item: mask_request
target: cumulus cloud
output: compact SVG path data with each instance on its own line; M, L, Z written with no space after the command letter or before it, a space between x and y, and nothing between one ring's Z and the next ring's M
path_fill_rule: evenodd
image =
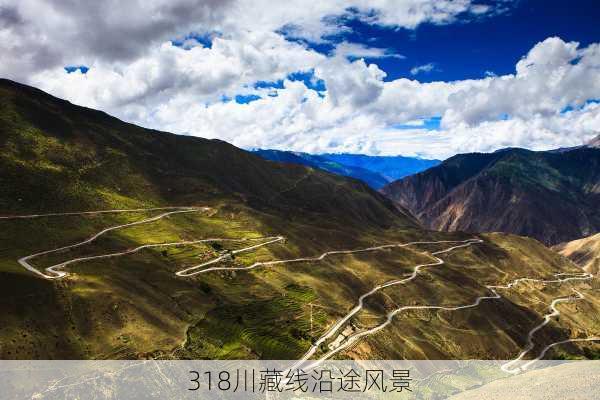
M214 37L211 48L197 46L187 49L174 46L169 42L163 43L132 62L122 63L116 69L114 64L100 60L87 64L90 68L86 74L77 73L65 74L63 68L55 68L33 75L30 79L33 84L71 100L75 103L108 110L122 109L119 114L132 113L126 117L133 118L142 105L150 115L154 107L159 107L172 98L185 98L199 106L217 101L223 96L233 96L246 86L258 81L282 79L294 71L310 69L325 57L315 52L309 51L299 44L290 42L272 32L247 32L243 41ZM143 122L142 114L137 120Z
M156 0L146 1L134 0L125 2L114 0L80 2L72 0L41 1L37 0L1 0L0 7L3 15L9 15L20 22L10 25L0 24L0 40L3 52L3 62L0 68L0 74L26 79L33 72L69 64L86 64L97 60L110 61L129 61L141 56L149 46L165 40L178 31L186 32L197 26L212 26L222 20L232 0L187 1L181 0L174 1Z
M457 91L451 95L449 106L444 113L443 123L447 128L460 124L473 125L506 116L528 119L534 116L551 117L568 106L582 106L587 100L597 98L600 93L600 77L597 72L600 65L600 49L596 43L581 49L577 42L565 42L559 38L551 37L537 44L516 64L516 74L497 77L489 77L480 81L475 81L465 84Z
M468 0L410 0L396 1L336 0L307 2L303 0L289 0L281 3L268 0L137 0L126 1L112 0L79 2L72 0L0 0L0 40L3 57L0 74L25 80L32 72L73 63L90 63L98 60L116 62L132 60L146 53L147 49L188 32L221 32L226 35L241 36L250 31L276 31L285 27L291 28L296 36L315 41L321 41L323 36L338 33L341 27L338 21L347 14L375 23L396 27L413 28L425 22L446 23L461 15L477 14L477 8Z
M600 132L600 106L588 100L600 98L600 44L585 46L551 37L533 46L515 66L515 73L502 76L487 74L484 78L449 82L423 82L405 77L389 81L376 60L391 57L403 63L402 56L385 49L347 42L338 43L329 55L323 55L298 41L288 41L290 33L309 41L322 42L342 28L340 20L349 16L368 23L396 27L413 28L422 23L451 23L462 16L477 18L488 13L500 12L492 7L479 7L468 0L450 1L405 0L401 2L380 0L321 1L308 8L305 1L291 0L284 2L233 0L196 2L184 0L166 1L128 2L124 9L108 2L39 1L23 0L19 2L0 0L0 50L5 56L0 66L0 75L34 85L73 102L103 110L137 124L178 133L227 140L238 146L286 149L314 152L359 152L373 154L403 154L442 158L464 151L491 151L508 145L540 149L578 145ZM440 130L427 130L423 121L432 117L441 117ZM237 95L254 95L257 100L244 104L229 100ZM86 65L90 70L65 73L65 65ZM210 39L210 46L191 39L190 32ZM415 74L435 67L431 65L416 67ZM323 87L315 91L315 81L323 82ZM309 80L297 79L298 71Z

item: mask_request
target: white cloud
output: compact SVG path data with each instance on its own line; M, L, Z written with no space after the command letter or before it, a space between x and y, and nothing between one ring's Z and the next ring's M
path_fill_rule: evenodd
M404 0L400 1L382 0L335 0L321 1L289 0L282 2L267 0L135 0L127 1L111 0L78 2L71 0L0 0L0 48L3 52L3 61L0 65L0 75L26 80L30 74L41 70L73 64L90 64L100 60L104 62L124 62L143 56L148 49L192 31L203 32L219 32L239 38L247 32L272 32L284 27L293 28L295 35L314 41L321 41L324 35L337 33L341 30L337 17L348 15L350 9L357 10L356 17L387 26L413 28L425 22L449 23L459 15L478 14L477 8L472 5L470 0Z
M392 50L372 47L368 47L364 45L355 43L342 42L336 46L335 50L335 54L342 57L363 58L391 58L402 59L407 58L400 54L394 53Z
M32 83L62 97L66 97L76 103L108 110L128 110L128 106L152 108L167 102L171 98L185 98L198 105L215 102L224 95L232 96L243 90L243 86L252 84L257 81L283 79L291 72L310 69L325 57L307 50L298 44L287 41L281 36L271 32L249 32L242 41L217 37L213 39L212 48L197 46L187 50L164 43L147 54L130 63L124 63L115 68L115 64L98 61L91 64L87 74L76 73L66 74L62 68L57 68L31 76ZM123 111L116 112L123 117ZM140 122L146 122L138 118L134 118Z
M553 116L569 105L580 106L587 100L597 98L600 93L600 77L597 70L600 65L600 49L596 43L581 50L576 42L565 42L558 38L552 37L535 45L525 57L516 64L516 74L489 78L465 84L449 98L449 106L445 111L442 123L448 128L460 124L474 125L504 116L528 119L538 115L544 117Z
M119 7L75 6L66 1L49 3L27 0L0 6L0 50L5 56L0 64L0 75L32 84L75 103L98 108L137 124L173 132L222 139L243 147L279 148L313 152L345 151L378 154L412 154L439 158L466 151L491 151L501 147L518 146L540 149L576 145L600 133L600 106L585 101L600 98L600 44L585 46L551 37L535 45L515 66L515 74L459 81L422 83L406 77L386 82L386 73L375 63L366 63L363 58L374 60L385 57L401 58L385 49L343 42L338 44L330 58L286 39L275 31L294 22L296 34L315 41L323 40L323 35L340 31L334 16L342 14L351 3L358 11L358 18L381 25L412 28L423 22L450 23L460 15L496 12L476 7L468 1L338 1L316 2L309 8L304 1L292 0L283 3L260 0L250 2L239 0L206 2L196 10L195 3L181 0L170 2L127 2L126 14L113 15ZM213 33L211 48L190 43L183 48L171 46L170 39L183 38L188 32ZM294 71L314 71L315 79L323 79L326 89L322 94L286 77ZM221 101L222 96L233 97L237 94L256 94L262 98L247 104ZM423 119L441 115L441 130L424 130ZM284 80L283 88L254 88L255 82ZM88 73L64 73L64 65L89 65ZM404 125L404 130L393 129L394 125ZM563 112L568 105L575 110Z
M422 73L428 73L434 70L436 64L432 63L427 63L427 64L416 66L411 69L410 72L412 76Z
M425 125L425 120L421 119L415 119L417 120L412 120L404 122L403 125L407 127L421 127Z
M393 0L360 0L351 2L358 10L364 14L363 18L371 22L386 26L400 26L413 29L424 22L428 22L442 24L450 23L456 20L457 16L463 14L481 15L494 10L491 7L485 10L481 7L475 4L471 0L439 1L430 1L408 0L401 1Z

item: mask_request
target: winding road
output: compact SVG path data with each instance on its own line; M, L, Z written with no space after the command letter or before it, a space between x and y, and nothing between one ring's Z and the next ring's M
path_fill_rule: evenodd
M405 247L413 245L424 244L453 243L463 243L463 241L417 241L400 244L388 244L360 249L350 250L343 250L327 251L316 257L309 257L269 261L263 262L257 262L249 266L243 267L213 267L197 271L195 270L207 265L210 265L227 257L227 255L222 256L199 265L178 272L177 275L182 276L189 276L213 271L226 270L250 270L262 266L270 266L287 263L310 262L315 262L320 261L332 255L343 255L377 251L390 248L394 248ZM278 236L267 242L250 247L238 250L232 253L237 253L247 251L285 239L283 236ZM438 265L436 262L431 264L425 264L417 267L421 267L433 265ZM388 286L397 281L393 281L384 284Z
M363 308L365 299L384 288L392 286L406 283L416 278L421 268L445 264L443 260L435 255L437 255L449 252L456 249L466 247L476 243L482 243L483 241L479 239L470 239L463 241L416 242L412 242L395 246L399 247L403 247L411 245L429 243L463 243L444 250L438 251L430 254L436 260L432 263L420 264L415 266L412 273L409 277L402 279L389 281L376 286L368 292L359 297L357 305L347 313L344 317L339 320L320 337L309 349L299 361L292 369L296 368L315 354L320 345L337 333L346 322ZM394 314L390 313L385 323L369 330L352 335L343 343L337 348L327 353L320 361L325 360L340 351L346 348L357 340L364 336L372 334L382 329L390 323Z
M561 283L576 280L588 280L593 278L593 275L588 273L576 274L569 274L561 273L554 276L571 275L576 275L561 279L546 280L530 278L520 278L513 281L506 285L485 285L492 293L492 295L478 297L470 304L454 306L425 305L403 306L388 312L385 322L367 330L359 332L349 336L340 346L326 353L315 362L307 365L303 368L309 369L313 369L320 363L330 358L334 355L348 348L354 344L360 339L366 336L371 335L383 329L390 324L395 316L403 311L410 310L422 310L427 309L453 311L476 307L484 300L497 299L503 298L495 289L508 289L522 282L555 283ZM552 313L544 316L544 321L532 329L528 334L528 346L521 352L517 358L502 366L502 370L506 372L515 373L522 371L544 356L548 349L559 344L571 341L591 341L600 340L596 337L579 339L574 339L550 344L534 359L515 371L510 369L510 365L520 360L529 352L533 349L534 345L532 341L533 335L550 321L551 318L561 313L554 306L560 302L573 300L572 297L554 299L551 305ZM304 356L292 369L297 368L310 358L316 351L316 346L312 346ZM318 342L320 344L333 335L335 332L328 331ZM466 246L456 246L441 252L447 252L457 248ZM582 299L583 297L579 291L577 299ZM337 324L332 327L338 329L342 326ZM350 312L355 314L356 307ZM349 318L344 317L345 321Z
M352 250L337 250L324 252L320 256L259 262L243 267L219 266L206 267L228 259L234 255L286 240L283 236L234 239L224 238L212 238L184 241L141 245L132 249L93 256L75 258L45 268L45 274L29 263L33 258L74 248L88 244L105 234L112 231L142 224L150 223L175 214L208 211L210 207L156 207L141 209L128 209L4 216L0 219L25 219L47 217L157 211L167 211L156 216L129 223L107 227L83 241L74 244L40 252L23 257L18 260L19 264L28 270L46 279L56 279L63 278L69 274L61 270L68 265L90 260L123 256L148 248L222 241L239 242L262 240L263 242L229 252L197 265L183 269L175 273L178 277L187 277L215 271L249 270L264 266L270 266L287 263L310 262L320 261L332 255L352 254L427 244L455 244L445 249L430 254L434 261L413 266L413 271L408 277L389 281L378 285L359 297L356 306L336 322L318 339L292 368L297 368L307 362L318 351L319 346L331 338L355 315L363 309L365 299L383 289L392 286L405 284L415 279L422 268L443 265L445 261L437 256L462 248L482 243L482 239L469 239L461 241L418 241L396 244L387 244ZM385 321L375 327L349 335L337 348L332 349L304 368L313 368L323 361L348 348L364 337L374 334L388 326L399 313L409 310L437 310L454 311L476 307L484 300L503 298L496 290L508 289L523 282L536 282L546 284L593 279L593 274L557 273L554 279L545 280L526 277L516 279L505 285L485 285L492 294L477 297L472 303L456 306L424 305L402 306L387 313ZM512 368L536 347L533 341L534 335L561 312L555 307L561 303L585 299L584 295L575 290L576 296L562 297L553 300L550 306L551 313L545 315L542 322L529 331L527 337L527 345L514 360L508 362L500 367L504 372L517 373L525 370L535 362L541 359L551 347L569 342L598 341L600 337L575 338L549 344L533 359L529 360L520 367Z
M159 210L173 210L159 215L134 222L108 227L93 235L84 241L50 250L44 251L23 257L18 260L19 264L28 270L46 279L56 279L65 277L69 273L62 271L58 271L63 267L76 261L76 260L70 260L65 262L48 267L45 269L47 273L41 272L29 263L30 260L36 257L75 248L90 243L99 237L111 231L124 228L152 222L159 220L170 215L184 213L206 211L211 208L205 207L199 208L193 207L167 207L163 208L138 209L126 210L95 211L76 213L63 213L43 214L3 217L3 219L19 219L58 216L89 215L105 213L114 213L135 212ZM85 257L77 260L78 261L93 259L93 257ZM111 255L95 256L97 258L104 258ZM127 251L117 255L128 254L132 252Z
M278 236L274 237L268 237L260 238L268 241L229 252L211 260L198 265L187 268L176 272L176 275L184 277L212 271L226 270L230 271L235 270L247 270L255 268L261 265L270 265L274 262L259 262L247 267L213 267L197 271L201 268L221 261L227 259L232 255L233 255L252 250L277 242L285 240L284 236ZM249 239L240 239L236 241L244 241ZM235 239L220 239L223 240L237 240Z
M163 210L167 210L198 209L197 207L192 207L186 206L182 207L174 206L170 206L168 207L142 208L132 209L124 209L104 210L90 211L74 212L52 213L38 214L18 215L0 216L0 220L2 219L6 220L17 219L29 219L45 217L64 216L96 215L99 214L127 213L136 212L143 212Z
M560 312L556 307L559 303L576 301L584 299L586 297L577 290L573 289L576 295L572 296L556 298L551 302L550 307L551 312L545 315L542 322L536 326L528 333L527 340L527 345L515 359L502 365L501 368L504 372L515 374L519 372L524 371L535 362L541 359L550 348L560 344L577 341L589 341L600 340L600 338L594 337L578 339L569 339L547 345L534 359L530 360L520 367L511 368L516 364L522 360L535 346L533 339L534 334L541 329L551 321L555 317L559 316Z

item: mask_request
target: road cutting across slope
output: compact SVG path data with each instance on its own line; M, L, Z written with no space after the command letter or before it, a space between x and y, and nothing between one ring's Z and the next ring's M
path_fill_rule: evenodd
M376 286L372 289L359 297L357 305L347 313L344 317L339 320L320 337L309 349L299 361L300 364L309 359L316 353L320 345L329 339L338 332L343 325L363 308L365 299L384 288L392 286L406 283L416 278L420 270L425 267L440 265L444 264L444 260L435 255L446 253L456 249L466 247L483 241L479 239L469 239L464 241L459 241L429 242L432 243L463 243L443 250L431 253L431 255L435 260L434 262L416 265L409 277L402 279L389 281ZM357 334L352 335L346 340L350 341L350 338L356 337L353 341L357 340L361 337L375 332L382 329L390 323L393 316L388 316L388 321L368 332L363 332L363 335ZM423 242L412 242L403 245L405 246L425 243ZM338 353L339 350L332 354ZM338 348L340 349L343 345Z
M429 254L434 258L433 262L414 266L412 274L405 278L389 281L376 286L359 297L357 305L328 329L309 349L296 365L309 360L318 350L319 346L335 335L346 323L364 307L364 299L387 287L404 284L416 278L421 268L445 264L442 258L436 256L461 248L484 242L480 239L469 239L461 241L416 241L398 244L387 244L359 249L327 251L318 256L260 262L255 263L249 266L237 267L228 266L203 268L228 259L234 255L286 240L283 236L234 239L226 238L213 238L141 245L132 249L93 256L74 258L46 268L44 274L29 263L32 258L81 246L90 243L108 232L115 230L156 221L174 214L204 211L211 209L207 207L162 207L160 208L107 210L75 213L58 213L5 216L0 219L24 219L46 217L153 211L160 210L171 210L159 215L138 221L105 228L84 241L50 250L44 251L20 258L18 262L28 270L47 279L56 279L66 277L68 273L61 270L68 265L90 260L123 256L148 248L222 241L241 242L259 240L265 241L244 248L228 252L203 263L176 272L176 276L187 277L215 271L250 270L263 266L267 267L287 263L310 262L320 261L330 256L354 254L415 245L452 243L457 245ZM326 353L315 362L321 362L346 349L365 336L371 335L383 329L392 322L394 316L403 311L428 309L454 311L478 306L483 300L498 299L502 297L496 290L509 289L522 282L559 283L571 281L593 279L592 275L588 273L576 274L560 273L555 275L556 279L546 280L526 277L517 279L505 285L485 285L492 294L476 298L472 303L454 306L424 305L403 306L390 311L383 323L367 330L361 331L348 336L339 346ZM584 298L579 291L577 298L567 297L555 299L550 306L552 312L544 316L544 321L528 332L528 344L515 359L503 365L502 369L506 372L517 372L525 369L537 360L541 359L550 348L563 343L581 341L595 341L598 337L571 339L547 345L537 357L519 368L511 369L511 366L520 361L534 348L533 337L535 333L549 322L551 318L561 314L555 307L559 303Z
M76 213L65 213L45 214L25 215L9 217L5 217L4 219L10 218L14 219L33 218L53 216L87 215L113 212L117 213L126 212L135 212L159 210L172 210L153 217L129 223L112 226L104 229L85 240L74 244L61 247L36 253L20 258L17 262L28 270L46 279L56 279L65 277L69 273L58 270L74 260L68 261L46 268L46 273L40 271L28 262L33 258L74 248L79 247L92 242L102 235L115 230L152 222L159 220L170 215L184 213L206 211L211 208L205 207L166 207L164 208L136 209L130 210L117 210L95 211Z
M315 368L319 363L348 348L354 344L360 339L366 336L371 335L383 329L392 322L394 316L404 311L411 310L424 310L428 309L435 310L455 311L470 308L476 307L484 300L499 299L503 297L496 291L499 289L509 289L518 284L524 282L535 282L547 284L552 283L560 283L578 280L588 280L593 278L593 274L585 273L578 274L560 273L554 277L569 275L568 277L548 280L529 278L519 278L505 285L486 285L486 288L490 290L493 294L478 297L471 303L465 305L451 306L429 305L402 306L391 311L387 314L386 319L383 323L367 330L361 331L349 336L340 346L327 352L315 362L305 367L309 369ZM534 333L548 323L551 317L560 314L556 309L555 305L567 299L572 300L572 297L555 299L551 305L551 309L559 314L545 315L543 322L532 329L528 334L528 345L519 355L516 359L504 365L502 370L509 372L505 366L521 359L526 354L533 349L534 346L531 341ZM293 368L296 368L309 359L317 350L313 346ZM547 346L536 359L530 361L526 366L530 366L534 362L542 358L548 349L557 344L555 343ZM319 344L322 343L335 332L328 332L322 336L325 340L318 340ZM339 329L343 324L336 324L332 327ZM454 248L443 250L444 253L450 251ZM597 340L594 338L589 338L585 340ZM578 291L580 298L584 298Z
M0 216L0 219L8 220L15 219L30 219L46 217L65 216L97 215L100 214L126 213L137 212L143 212L165 210L170 210L197 209L197 207L185 206L180 207L178 206L171 206L167 207L142 208L132 209L124 209L102 210L93 211L71 212L38 214L16 215Z
M545 315L542 322L529 331L527 338L527 345L519 354L516 358L502 365L501 369L505 372L513 374L527 370L535 362L543 358L547 351L551 348L557 345L571 342L600 340L600 338L596 337L574 339L570 339L552 343L544 347L542 351L533 359L529 360L521 366L512 368L522 360L528 353L532 351L535 346L532 336L550 322L553 318L557 317L561 314L557 307L558 303L571 302L584 299L585 297L582 293L574 289L575 296L562 297L554 299L551 303L549 308L551 312Z
M228 270L226 271L237 270L249 270L264 266L270 266L289 263L310 262L317 262L333 255L344 255L353 254L376 251L392 248L399 248L413 245L426 244L455 243L464 243L475 239L470 239L466 241L417 241L399 244L388 244L353 250L341 250L327 251L316 257L308 257L291 259L277 260L261 262L257 262L249 266L239 267L214 267L198 270L204 266L210 265L223 259L225 257L220 257L187 269L178 272L177 275L182 276L190 276L215 271ZM280 239L239 250L238 252L246 251L285 239L281 236L279 236ZM438 265L438 262L430 264L426 264L416 267L423 267L431 265ZM397 281L393 281L386 284L392 284ZM474 240L481 242L478 238Z

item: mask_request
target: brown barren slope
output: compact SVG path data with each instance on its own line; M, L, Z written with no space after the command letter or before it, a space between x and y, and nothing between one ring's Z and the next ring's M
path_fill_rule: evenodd
M383 188L382 192L400 205L407 208L427 227L447 231L488 232L498 231L533 237L547 244L556 244L599 232L600 226L600 148L582 147L558 152L535 152L522 149L508 149L489 154L465 154L452 157L440 165L415 175L394 182Z
M559 244L554 247L559 253L567 257L590 273L597 274L600 270L600 233L595 235L565 243Z

